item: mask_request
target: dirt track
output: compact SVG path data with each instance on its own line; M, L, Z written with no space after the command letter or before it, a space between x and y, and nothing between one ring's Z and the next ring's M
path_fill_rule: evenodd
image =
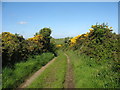
M72 65L71 65L69 56L66 54L65 54L67 58L67 69L66 76L64 84L64 88L74 88L74 83L73 76L73 72Z
M73 71L72 67L69 56L66 54L65 55L67 58L67 66L65 78L65 82L62 84L64 84L64 88L74 88L74 84L73 75ZM40 69L27 79L26 79L24 83L23 83L17 88L25 88L31 84L39 75L41 75L42 72L51 64L55 61L56 57L54 59L49 62L47 63L49 64L47 64Z
M55 61L56 57L54 59L49 62L44 66L41 68L30 77L29 78L25 80L25 82L21 84L18 88L25 88L30 85L33 81L34 80L44 71L47 67Z

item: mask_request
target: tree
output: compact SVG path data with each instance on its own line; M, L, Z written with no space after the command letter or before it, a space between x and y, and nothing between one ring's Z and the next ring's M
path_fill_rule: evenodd
M52 32L50 28L44 28L40 30L39 33L45 37L49 37L51 33Z
M50 42L51 36L50 36L52 31L51 30L50 28L44 28L40 30L39 33L40 34L42 35L46 42L45 45L45 47L48 51L52 49L49 48L52 48L48 46L50 46Z
M42 29L33 36L41 35L45 41L44 44L44 48L43 49L50 51L51 51L50 43L50 39L53 37L50 36L52 31L51 30L50 28L44 28Z
M52 32L50 28L45 28L41 29L38 33L37 31L34 36L39 35L41 35L45 37L49 37L51 33Z

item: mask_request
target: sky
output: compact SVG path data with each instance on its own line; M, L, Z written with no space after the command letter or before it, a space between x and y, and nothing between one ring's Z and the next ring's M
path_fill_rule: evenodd
M120 0L3 0L1 1L8 2L118 2Z
M88 32L91 27L91 25L95 25L97 22L100 23L100 24L104 22L109 24L108 25L113 27L113 32L119 33L118 32L118 3L116 2L2 2L2 32L10 32L14 34L17 33L24 36L26 38L28 38L33 37L36 32L45 27L51 28L52 32L51 36L54 38L74 37L75 36Z

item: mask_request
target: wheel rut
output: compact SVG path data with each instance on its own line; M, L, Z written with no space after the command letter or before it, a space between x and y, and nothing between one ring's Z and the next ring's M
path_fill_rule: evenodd
M74 81L73 74L73 70L70 60L69 56L66 54L65 55L67 58L67 69L65 78L64 87L65 88L74 88Z

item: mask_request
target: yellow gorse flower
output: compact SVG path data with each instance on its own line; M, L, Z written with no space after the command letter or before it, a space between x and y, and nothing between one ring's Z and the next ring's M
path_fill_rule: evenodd
M30 40L36 40L34 41L42 39L43 37L40 35L36 35L35 37L29 38L27 39Z
M96 27L96 25L92 25L92 28Z
M60 44L56 45L56 47L63 47L61 46L63 45Z
M93 31L92 27L91 29L88 30Z
M71 40L72 43L76 43L76 39L74 38L72 39Z
M43 38L43 36L41 35L37 35L31 38L28 38L29 41L34 41L32 42L38 43L40 39L41 41Z
M87 32L87 33L83 35L86 37L90 34Z
M112 28L111 26L110 29Z
M71 43L75 44L77 39L82 35L79 35L75 37L71 39L70 38Z

